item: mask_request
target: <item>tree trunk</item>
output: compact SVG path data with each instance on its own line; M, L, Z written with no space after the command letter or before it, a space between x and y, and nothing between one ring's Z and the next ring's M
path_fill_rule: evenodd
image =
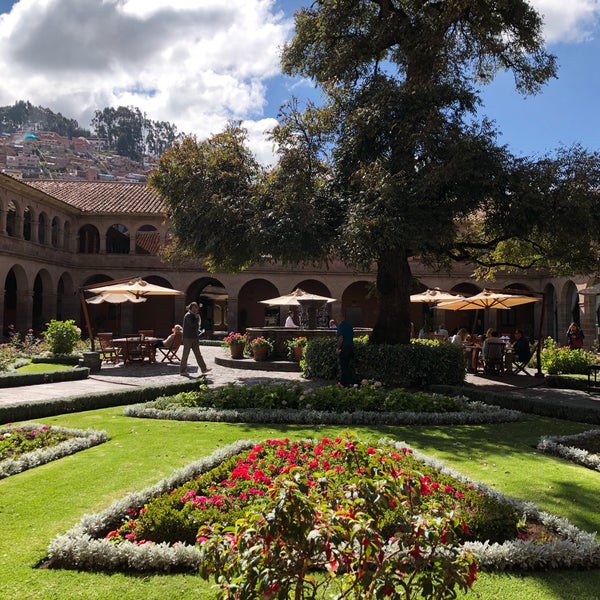
M408 259L404 253L391 250L381 256L378 262L378 268L376 284L378 293L379 313L373 330L372 341L377 344L394 344L401 343L408 344L410 340L411 318L410 310L411 306L410 299L412 280L412 273Z

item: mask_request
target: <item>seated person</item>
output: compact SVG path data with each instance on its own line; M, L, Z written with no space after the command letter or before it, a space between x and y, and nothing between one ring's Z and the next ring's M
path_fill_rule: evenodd
M449 333L444 324L441 324L438 328L436 332L437 335L446 338L448 338Z
M489 356L491 346L498 347L494 345L498 344L499 345L503 343L498 336L498 332L494 330L488 330L485 340L483 342L482 351L484 358Z
M512 347L516 360L521 363L528 363L532 355L528 338L524 336L522 331L519 329L515 329L514 335L515 337L515 341Z
M467 343L469 336L468 332L466 328L461 328L451 339L452 344L461 346Z
M166 338L155 343L154 346L155 348L162 347L169 349L173 346L177 332L182 332L183 330L182 325L176 324L172 329L172 333Z

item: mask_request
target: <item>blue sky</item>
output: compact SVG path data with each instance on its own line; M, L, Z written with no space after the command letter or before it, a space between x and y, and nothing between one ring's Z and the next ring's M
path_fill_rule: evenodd
M76 119L88 128L95 109L107 106L138 106L152 119L174 122L179 130L203 137L220 130L228 119L242 119L250 134L253 149L264 163L270 160L272 146L264 137L264 131L273 125L279 105L293 94L302 99L315 93L310 83L282 77L278 69L279 48L293 33L293 11L309 0L102 0L0 0L0 106L24 99ZM541 155L563 145L581 144L600 151L600 112L597 105L600 88L600 0L530 0L544 16L547 49L558 57L559 79L550 81L537 97L524 98L515 91L510 75L503 74L483 92L484 114L495 121L501 143L507 144L515 154Z

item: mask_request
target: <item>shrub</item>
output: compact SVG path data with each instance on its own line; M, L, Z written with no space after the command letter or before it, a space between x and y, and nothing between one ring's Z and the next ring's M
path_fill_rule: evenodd
M55 354L71 354L80 339L81 331L75 324L73 320L62 321L52 320L47 324L47 328L44 334L44 338L50 346L51 351Z
M541 353L541 359L542 369L550 375L555 375L560 373L567 374L583 374L587 373L587 367L595 362L595 358L593 354L582 349L573 350L567 347L561 347L551 338L547 338Z
M459 385L465 380L465 360L462 348L454 345L433 340L418 340L406 345L376 345L368 343L367 338L360 338L355 341L354 369L357 379L377 380L389 387L402 387L407 388L424 387L435 384ZM338 367L335 341L328 338L317 338L309 341L304 353L303 373L305 377L333 380L338 379Z

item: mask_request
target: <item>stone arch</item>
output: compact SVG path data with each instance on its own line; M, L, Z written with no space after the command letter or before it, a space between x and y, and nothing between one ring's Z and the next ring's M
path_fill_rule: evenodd
M369 328L374 327L377 318L378 304L374 286L374 282L364 280L354 282L346 287L342 295L342 299L341 316L348 320L354 327Z
M55 248L59 248L60 244L60 220L56 215L51 222L51 245Z
M42 245L47 244L46 233L48 225L48 217L45 212L41 212L38 217L38 228L37 241Z
M93 224L85 224L78 230L78 252L82 254L98 254L100 250L100 237L98 229Z
M574 322L581 327L581 308L578 291L576 286L570 279L565 285L563 289L563 294L565 311L564 318L567 325L572 322Z
M72 247L71 237L72 233L72 229L71 222L67 220L64 222L63 231L62 250L69 251Z
M101 304L87 304L86 307L93 336L99 331L110 331L118 334L120 321L120 305L105 303ZM104 283L112 280L112 278L104 274L97 274L87 278L82 284L82 288L90 285ZM79 319L84 337L88 337L88 330L82 305L79 305ZM93 294L87 292L84 296L88 297Z
M14 265L7 273L4 283L4 306L3 321L4 335L6 336L7 332L6 329L9 324L14 324L18 331L29 325L27 325L30 316L25 314L24 307L26 304L21 301L23 296L28 289L28 280L25 271L21 265Z
M33 293L32 312L30 325L34 330L37 335L45 329L45 325L54 315L50 313L53 312L51 305L46 306L48 295L52 293L52 281L50 275L46 269L41 269L37 274L34 280L33 287Z
M124 224L116 223L109 227L106 233L106 250L107 254L130 254L130 233L128 229Z
M33 227L34 219L34 213L32 208L28 204L25 208L23 212L23 227L22 236L24 240L28 241L32 240Z
M7 236L15 237L19 237L18 232L18 208L14 201L10 200L7 206L6 229Z
M536 320L535 315L537 308L539 311L540 302L535 302L516 306L508 310L497 310L497 328L500 334L511 336L517 328L522 330L523 332L530 340L537 339L539 332L539 324ZM531 286L519 282L515 282L503 287L507 293L532 292Z
M64 272L60 277L57 283L56 296L56 320L65 320L77 313L74 309L78 300L72 276L69 272Z
M135 255L157 255L160 247L160 234L157 228L152 225L143 225L136 231L135 238Z
M273 316L278 314L279 308L260 304L260 301L280 296L281 294L274 284L266 279L258 278L246 282L240 289L238 295L238 316L237 314L238 331L242 332L248 327L261 327L265 326L265 321ZM268 323L271 324L280 324L278 323Z

